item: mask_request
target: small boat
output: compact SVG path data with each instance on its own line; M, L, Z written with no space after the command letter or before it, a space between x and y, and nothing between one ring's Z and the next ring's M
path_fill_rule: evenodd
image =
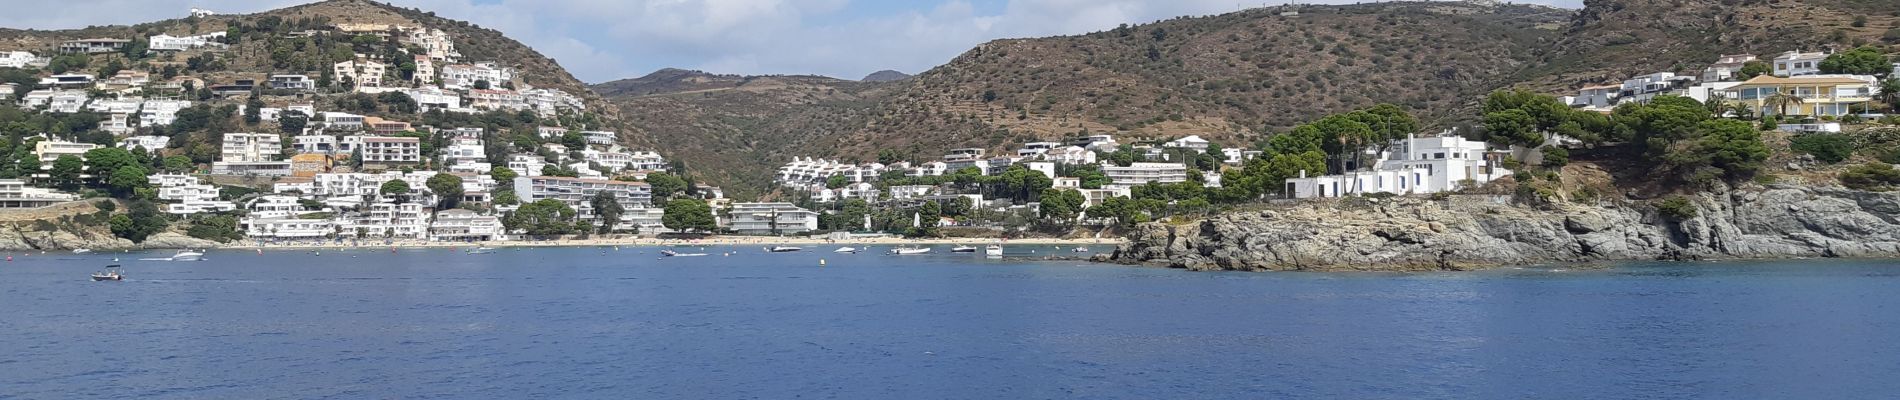
M662 250L660 253L665 256L670 257L694 257L705 256L708 254L702 253L681 253L675 252L671 250Z
M959 245L952 248L949 252L956 253L973 253L977 251L977 247Z
M473 248L466 251L466 254L489 254L494 253L495 249L488 247L476 247L478 248Z
M901 247L899 248L895 248L890 251L890 254L897 255L916 255L929 253L932 249L928 248Z
M102 271L91 274L91 279L94 281L123 281L123 276L120 265L109 265Z
M1088 248L1084 247L1077 247L1072 250L1072 251L1076 253L1085 253L1090 251Z
M996 244L992 244L985 247L985 253L986 257L998 258L1003 256L1003 246Z
M784 246L775 246L767 249L770 252L796 252L804 250L800 247Z
M182 250L169 258L169 261L202 261L204 254L205 253L188 250Z
M73 253L78 254L85 254L90 253L93 251L91 249L81 248L77 249L72 250Z
M856 253L860 251L859 249L851 247L841 247L833 251L836 253Z

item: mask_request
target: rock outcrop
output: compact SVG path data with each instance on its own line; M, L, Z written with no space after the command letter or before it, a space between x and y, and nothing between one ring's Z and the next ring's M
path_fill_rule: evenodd
M1698 211L1694 217L1672 222L1645 203L1535 207L1513 204L1506 197L1452 196L1441 198L1351 198L1229 213L1189 225L1146 224L1130 232L1130 242L1098 260L1201 270L1344 270L1389 271L1459 270L1511 265L1626 260L1681 260L1731 258L1876 257L1900 255L1900 194L1793 185L1776 185L1690 196Z

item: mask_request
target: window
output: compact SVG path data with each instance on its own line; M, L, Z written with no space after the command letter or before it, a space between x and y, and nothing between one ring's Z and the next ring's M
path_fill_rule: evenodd
M1434 153L1434 159L1445 159L1446 157L1445 153Z

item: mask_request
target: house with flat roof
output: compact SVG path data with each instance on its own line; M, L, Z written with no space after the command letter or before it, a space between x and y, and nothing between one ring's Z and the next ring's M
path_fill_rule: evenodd
M1777 56L1772 63L1773 75L1779 77L1790 77L1817 74L1821 73L1819 65L1831 53L1825 52L1813 52L1789 51Z
M1870 76L1832 75L1808 75L1795 77L1759 76L1725 90L1728 101L1752 110L1758 115L1840 116L1853 113L1853 109L1871 102L1876 91L1877 80ZM1788 104L1778 108L1767 101L1778 93L1793 95L1803 99L1797 104Z
M131 41L124 39L102 38L96 38L92 39L84 39L61 42L58 46L58 51L62 53L79 53L83 54L106 53L116 52L121 50Z

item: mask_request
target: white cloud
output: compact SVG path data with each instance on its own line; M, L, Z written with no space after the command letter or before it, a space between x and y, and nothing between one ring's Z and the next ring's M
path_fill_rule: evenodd
M916 73L944 62L978 44L992 39L1077 34L1108 29L1122 23L1142 23L1184 15L1206 15L1234 11L1242 6L1233 0L975 0L994 2L973 4L968 0L932 0L878 14L858 11L864 5L891 6L869 2L898 0L392 0L398 5L418 8L496 29L547 54L585 81L594 82L636 76L665 66L744 74L821 74L853 79L883 68ZM227 12L252 12L294 4L295 0L76 0L82 6L55 8L16 4L21 0L0 0L7 13L0 14L0 26L19 28L63 28L144 22L159 16L182 16L188 7L197 6ZM1535 0L1530 2L1576 7L1580 0ZM63 10L90 10L82 14Z

